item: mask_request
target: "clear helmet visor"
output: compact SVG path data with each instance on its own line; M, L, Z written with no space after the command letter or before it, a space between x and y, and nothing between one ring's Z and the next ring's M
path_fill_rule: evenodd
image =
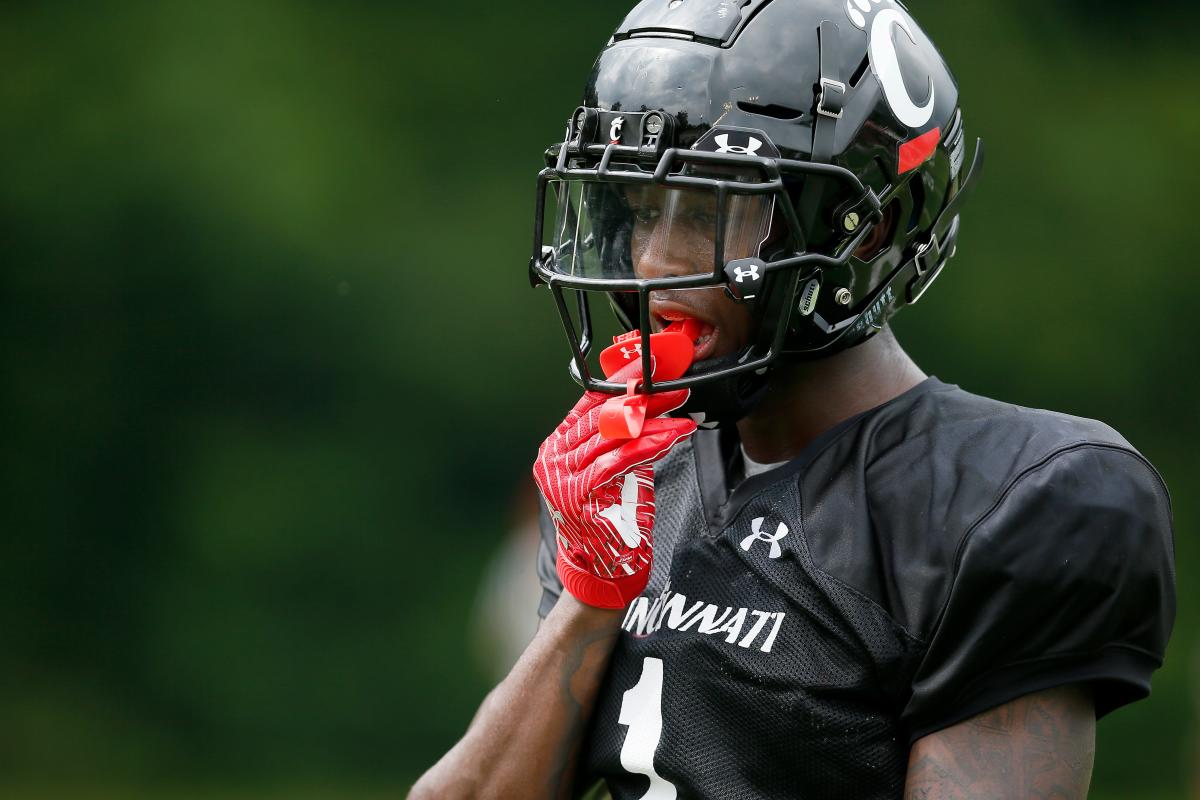
M770 195L727 192L719 214L717 191L708 187L670 187L653 183L618 183L575 179L552 181L556 222L545 230L546 242L553 252L552 269L567 276L613 280L650 279L716 274L731 260L758 256L770 233L774 199ZM737 180L737 176L722 174L720 179ZM718 241L724 251L718 256Z

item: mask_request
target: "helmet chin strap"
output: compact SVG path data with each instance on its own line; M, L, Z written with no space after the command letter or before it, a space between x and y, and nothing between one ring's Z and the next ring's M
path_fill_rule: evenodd
M813 106L812 141L809 161L816 163L831 163L835 147L834 135L837 122L841 119L847 87L838 69L837 59L839 48L839 27L826 19L818 29L818 60L820 73ZM814 175L806 182L798 206L805 246L810 248L819 224L821 204L830 182Z
M761 374L747 373L723 380L712 381L692 388L688 400L673 416L686 416L696 421L700 427L709 429L732 425L752 412L762 400L766 391L769 374L765 368ZM736 353L728 356L706 360L692 365L702 370L736 366L740 354Z

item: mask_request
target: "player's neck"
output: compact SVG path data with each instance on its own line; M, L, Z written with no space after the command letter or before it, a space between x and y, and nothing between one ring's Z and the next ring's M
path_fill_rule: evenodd
M738 423L739 435L749 457L760 463L772 463L787 460L798 454L818 436L840 422L891 400L928 377L903 350L888 328L863 344L822 360L785 365L774 372L765 398L755 412Z

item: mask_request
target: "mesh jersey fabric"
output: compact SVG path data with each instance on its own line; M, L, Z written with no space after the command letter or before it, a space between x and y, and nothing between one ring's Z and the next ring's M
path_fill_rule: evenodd
M900 798L912 740L1031 691L1083 680L1093 686L1099 715L1148 693L1151 672L1160 664L1174 616L1174 570L1169 498L1158 474L1124 439L1102 423L991 401L931 378L887 404L839 424L783 466L728 487L719 432L701 430L656 465L655 555L649 586L627 611L577 767L581 788L603 778L614 798L643 798L652 785L681 798ZM538 571L545 591L539 613L546 615L561 591L554 570L554 533L544 525Z

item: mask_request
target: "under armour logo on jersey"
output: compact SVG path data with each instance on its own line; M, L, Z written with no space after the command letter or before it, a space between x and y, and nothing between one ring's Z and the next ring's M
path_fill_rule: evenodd
M764 517L753 518L751 522L753 532L742 540L741 548L748 552L755 541L762 541L770 544L770 551L768 555L769 559L778 559L782 554L782 549L778 542L788 534L789 530L784 523L779 522L774 535L762 531L762 525L764 521Z
M759 280L758 265L755 264L750 266L749 270L744 270L740 267L735 267L735 279L738 283L742 283L744 278L748 278L752 281L756 281Z
M730 153L744 155L755 155L762 146L763 142L752 136L748 136L748 143L745 145L728 144L729 134L719 134L714 137L714 142L718 145L717 153Z
M634 345L632 349L622 346L620 348L620 353L626 360L630 360L641 355L641 343L639 342Z

